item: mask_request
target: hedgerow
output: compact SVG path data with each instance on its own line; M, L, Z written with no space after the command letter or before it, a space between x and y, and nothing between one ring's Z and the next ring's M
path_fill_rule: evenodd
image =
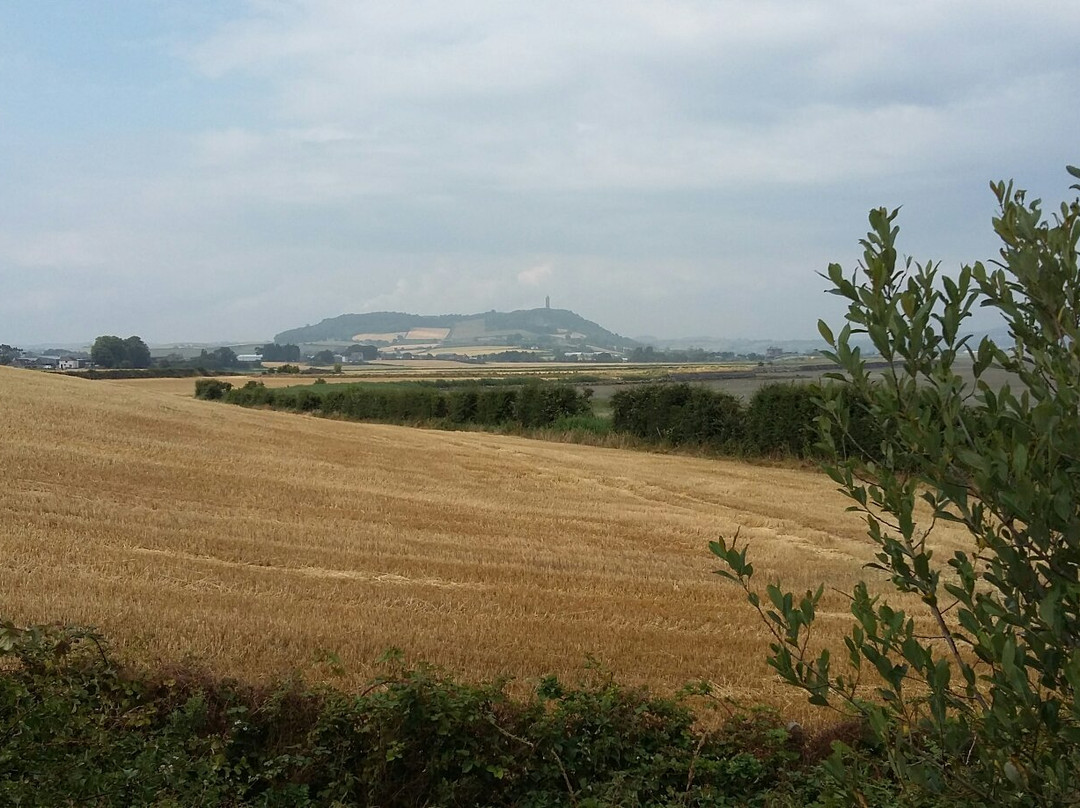
M246 406L262 406L299 412L313 412L359 420L442 426L469 425L491 426L514 425L526 428L548 427L560 419L591 414L591 390L555 383L530 382L516 387L501 386L443 389L428 385L353 384L299 386L274 389L254 380L239 388L221 391L208 385L197 385L196 396L200 398L223 398L226 402Z
M525 430L543 437L558 433L564 439L628 436L635 447L690 447L724 454L819 459L817 417L825 388L817 384L770 384L759 389L746 405L730 394L687 383L656 383L628 386L613 394L610 419L594 415L591 403L592 390L565 384L535 381L510 385L501 379L490 385L467 386L461 380L449 385L422 382L399 384L318 384L269 389L262 382L250 381L239 388L212 379L196 382L196 398L221 399L234 404L340 417L356 420L453 428L464 427ZM881 444L881 429L849 391L831 390L847 417L848 430L835 438L845 452L873 455Z
M78 805L382 806L429 805L552 806L570 805L773 806L810 804L829 792L829 771L805 756L809 748L770 711L757 710L734 714L717 729L702 730L684 698L663 698L615 683L609 676L594 675L592 681L568 685L551 676L540 680L528 698L511 698L504 681L464 684L430 667L405 668L397 657L389 657L386 674L354 694L289 678L272 687L257 688L182 667L143 672L117 664L103 638L91 629L57 626L22 628L0 621L0 804L29 806Z

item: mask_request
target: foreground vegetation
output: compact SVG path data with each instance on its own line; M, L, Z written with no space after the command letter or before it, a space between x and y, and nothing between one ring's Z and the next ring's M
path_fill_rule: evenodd
M896 211L873 210L859 270L847 278L838 264L828 268L834 291L849 302L847 322L839 333L820 325L849 397L854 395L881 432L873 454L843 452L833 437L849 434L847 413L832 396L822 405L821 434L832 458L826 469L866 522L868 537L876 550L874 568L887 574L896 593L920 598L914 609L871 595L861 582L850 591L852 625L840 658L812 645L825 583L800 595L771 583L759 594L747 549L722 539L711 547L728 567L721 574L739 583L773 634L769 664L814 702L864 719L887 750L891 770L908 791L958 801L1024 806L1080 805L1080 421L1080 198L1063 204L1047 218L1039 201L1003 182L991 184L1001 209L993 227L1003 243L996 266L963 266L956 277L940 276L938 265L900 261L896 245ZM977 344L963 330L976 307L995 310L1007 325L1011 342L1000 346L987 336ZM963 527L971 540L943 563L930 542L941 521ZM879 379L872 379L851 337L864 332L892 368ZM995 390L981 377L992 366L1013 375L1017 383ZM970 388L953 367L962 352L973 358L975 382ZM872 699L864 687L868 676L874 683Z
M50 627L20 628L0 622L0 727L0 803L23 806L249 805L676 806L798 806L830 804L845 760L872 774L881 769L878 751L862 743L862 730L851 725L811 738L768 711L732 712L714 730L697 726L685 698L659 698L644 690L622 688L600 670L572 686L546 676L524 697L509 696L504 681L475 686L459 683L430 668L405 668L393 653L384 658L384 673L355 695L290 679L271 687L255 688L180 666L144 672L116 665L101 637L87 629ZM876 802L897 790L886 779L869 785L867 793ZM834 741L841 742L831 760L822 762Z

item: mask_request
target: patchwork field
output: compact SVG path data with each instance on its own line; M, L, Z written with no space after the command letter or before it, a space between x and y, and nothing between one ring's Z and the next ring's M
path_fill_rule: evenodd
M94 623L110 635L123 654L142 661L192 657L223 673L259 680L294 668L350 686L370 676L376 656L390 645L474 679L508 674L527 681L548 672L574 677L591 653L623 681L670 691L688 680L710 679L731 697L775 703L797 717L809 714L803 699L776 681L763 662L766 634L735 587L714 576L707 541L737 531L750 542L762 579L778 577L798 589L823 581L847 589L871 555L860 526L826 477L810 471L539 442L509 437L348 423L202 402L134 384L98 382L0 367L0 615L17 620ZM847 624L843 600L837 596L825 609L833 644ZM325 662L329 650L340 656L346 674L335 674Z

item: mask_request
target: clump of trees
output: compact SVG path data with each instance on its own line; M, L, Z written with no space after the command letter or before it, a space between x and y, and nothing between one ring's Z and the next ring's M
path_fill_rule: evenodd
M862 717L882 744L890 773L903 788L909 804L1059 806L1080 804L1080 388L1080 200L1073 199L1046 217L1040 202L1004 182L991 184L1000 209L992 224L1002 243L998 260L964 267L953 278L940 273L938 264L899 259L895 211L872 210L862 263L850 277L836 264L827 269L832 290L850 304L840 333L821 323L840 386L822 400L821 441L831 458L826 470L865 518L878 569L911 606L897 606L859 582L849 596L853 624L839 661L812 641L824 587L799 595L770 584L759 594L746 548L722 539L711 546L727 567L719 573L740 583L774 636L768 661L785 680L807 692L812 702ZM841 395L854 396L880 429L872 451L846 451L840 442L852 435L848 412L839 403ZM1000 315L1011 335L1005 344L964 334L974 309L986 307ZM943 560L934 550L933 530L943 521L965 528L971 543ZM875 378L852 340L855 334L865 334L891 367ZM847 804L866 804L867 783L856 769L840 767ZM997 389L983 379L989 369L1005 371L1017 381ZM969 385L954 367L961 356L973 361L975 383Z
M234 351L230 348L223 346L209 351L202 349L199 356L186 359L178 354L173 354L154 360L154 367L164 369L199 369L205 371L221 371L249 367L251 363L241 362Z
M730 361L739 357L735 352L727 351L707 351L700 348L678 349L658 349L650 345L634 347L627 356L629 362L640 363L694 363L724 361ZM757 353L751 353L740 358L756 360L762 358Z
M367 344L352 344L343 352L346 357L358 357L364 361L371 361L378 358L378 349L375 345Z
M91 359L96 366L103 368L148 368L151 363L151 356L149 348L139 336L131 336L125 339L112 335L103 335L96 338L90 350Z
M199 357L191 361L199 366L210 370L219 369L229 369L238 367L244 364L239 362L236 354L232 349L223 346L215 349L209 352L204 349L201 352Z
M537 353L533 351L523 350L506 350L506 351L484 354L475 359L487 362L535 362L538 360Z
M298 362L301 358L300 346L293 344L280 345L276 343L270 343L260 347L256 352L262 357L262 361L271 362Z
M22 349L6 344L0 344L0 365L10 365L14 360L19 358L23 353Z

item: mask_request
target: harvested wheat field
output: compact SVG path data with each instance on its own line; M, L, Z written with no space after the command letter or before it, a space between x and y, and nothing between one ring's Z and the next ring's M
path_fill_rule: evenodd
M708 679L739 700L772 702L795 717L809 714L803 698L778 682L763 663L767 635L735 586L716 577L707 541L740 529L762 574L801 588L821 582L848 589L870 556L859 522L825 476L811 471L549 443L471 432L458 433L352 423L242 408L119 385L0 367L0 615L21 622L62 621L98 625L125 657L141 661L195 659L221 673L259 680L295 669L351 687L372 674L376 655L391 645L473 680L508 674L526 682L548 672L575 678L591 653L623 681L670 691L689 680ZM826 618L836 644L847 623L843 601L836 597ZM334 673L325 663L328 650L339 654L346 673Z
M160 378L106 379L97 380L98 384L127 388L133 390L169 393L186 397L193 397L195 384L199 377L174 378L162 377ZM222 376L216 378L240 388L249 381L257 381L270 388L278 388L291 386L313 384L318 377L307 375L303 376L288 374L254 374L256 375ZM354 383L360 381L382 381L380 377L372 373L372 378L362 377L358 374L337 376L327 373L323 380L328 384L341 383Z

